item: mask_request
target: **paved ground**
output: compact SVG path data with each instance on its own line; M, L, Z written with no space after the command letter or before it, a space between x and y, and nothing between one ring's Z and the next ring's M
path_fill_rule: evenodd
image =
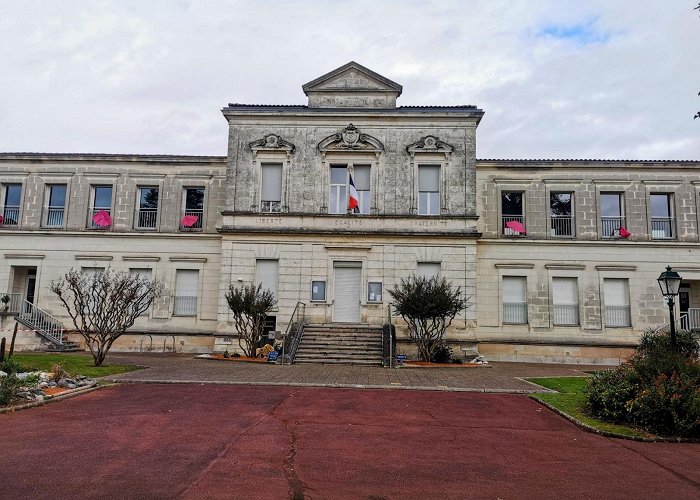
M611 439L584 432L523 395L313 388L309 387L177 384L120 384L62 402L1 416L0 486L2 498L374 498L700 498L700 446L689 444L643 443Z
M195 359L190 355L126 354L110 354L106 361L112 363L128 363L151 367L145 370L136 371L110 377L114 381L165 382L196 382L215 383L342 387L358 387L492 392L530 392L539 390L537 386L524 381L520 377L549 376L582 376L585 370L600 369L600 366L513 363L496 363L480 367L414 368L385 369L380 367L367 367L305 364L281 365Z

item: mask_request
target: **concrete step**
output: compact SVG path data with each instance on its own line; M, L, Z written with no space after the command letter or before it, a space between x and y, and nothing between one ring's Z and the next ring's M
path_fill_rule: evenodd
M323 364L342 365L365 366L380 366L382 365L381 361L371 361L349 360L295 360L295 363L308 364Z
M350 338L346 339L340 339L329 337L310 337L302 336L301 342L305 344L309 344L321 345L325 344L342 345L358 345L379 346L383 345L381 339Z
M316 345L300 345L297 351L298 353L305 352L345 352L352 353L359 352L376 354L381 355L382 349L381 348L368 348L364 346L350 346L328 345L324 345L320 346Z

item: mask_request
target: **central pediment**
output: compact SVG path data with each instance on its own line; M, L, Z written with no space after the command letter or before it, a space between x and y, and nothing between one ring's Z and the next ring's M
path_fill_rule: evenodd
M350 62L302 86L303 91L309 98L309 108L396 108L396 98L401 95L402 86L395 82L355 62Z

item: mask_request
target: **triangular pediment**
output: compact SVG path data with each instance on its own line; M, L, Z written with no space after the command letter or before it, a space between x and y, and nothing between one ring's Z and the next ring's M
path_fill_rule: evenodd
M401 85L387 78L382 76L355 62L350 62L306 84L302 87L306 95L310 91L355 90L397 92L399 96L403 90Z
M338 107L347 108L392 108L396 106L396 99L402 92L401 85L355 62L350 62L302 86L303 91L309 98L309 107L317 107L334 108Z

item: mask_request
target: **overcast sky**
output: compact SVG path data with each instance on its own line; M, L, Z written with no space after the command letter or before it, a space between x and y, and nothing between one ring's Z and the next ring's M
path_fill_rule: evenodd
M301 85L353 59L405 87L398 105L475 104L486 112L477 133L477 158L700 159L700 121L692 118L700 108L700 21L695 0L566 0L244 1L208 0L60 1L0 0L0 151L198 154L226 155L227 126L219 110L230 102L265 104L307 104Z

